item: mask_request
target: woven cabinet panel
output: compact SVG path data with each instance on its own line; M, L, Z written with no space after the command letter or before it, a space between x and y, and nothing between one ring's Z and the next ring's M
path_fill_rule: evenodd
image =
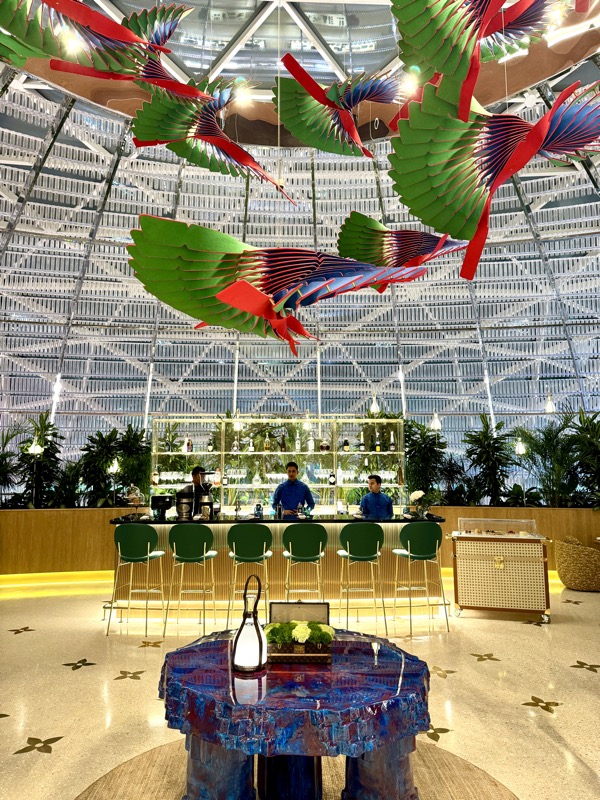
M526 542L466 541L456 540L456 548L457 594L456 601L459 606L507 609L546 610L546 567L543 544L539 542Z

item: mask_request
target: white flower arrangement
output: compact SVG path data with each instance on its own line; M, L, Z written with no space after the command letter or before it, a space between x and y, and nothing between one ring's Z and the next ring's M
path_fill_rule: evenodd
M412 503L410 504L415 503L421 499L425 494L426 493L420 490L416 491L412 492L409 497L409 502Z

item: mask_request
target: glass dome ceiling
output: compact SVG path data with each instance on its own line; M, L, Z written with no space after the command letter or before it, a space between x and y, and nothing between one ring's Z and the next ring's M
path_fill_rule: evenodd
M559 408L599 409L600 181L597 162L556 167L539 158L497 193L492 207L491 232L475 282L460 280L460 254L433 261L425 277L379 294L373 291L354 292L300 311L301 320L320 340L303 343L296 359L285 344L215 328L193 330L195 321L150 297L130 271L126 247L141 212L214 227L257 246L294 245L334 252L340 224L353 208L395 227L421 227L394 195L387 173L388 141L374 143L375 159L350 159L304 149L250 147L251 152L270 174L280 174L299 205L292 207L268 186L213 174L184 163L166 148L135 149L127 118L73 97L30 76L5 67L0 76L0 425L55 407L68 452L76 452L89 432L132 423L143 425L155 414L224 413L236 404L242 413L303 415L306 410L328 413L366 413L374 391L383 410L405 413L425 423L437 412L452 449L459 449L463 431L476 425L478 413L534 426L542 417L549 392ZM262 21L234 54L232 44L246 37L249 21L271 4L198 2L174 45L174 57L182 66L197 48L187 48L185 37L201 36L205 47L197 58L212 65L221 57L224 76L242 74L268 89L276 73L277 53L293 41L311 41L283 12L299 8L345 70L361 73L390 62L396 51L388 6L283 4ZM545 112L547 99L573 77L564 75L509 99L509 110L535 121ZM322 81L335 79L334 67L315 48L300 51L304 65L319 61ZM579 67L588 81L600 78L597 55ZM375 51L352 46L369 38L377 40ZM336 23L336 15L356 16L345 27ZM208 41L229 44L209 52ZM126 15L137 5L121 4Z

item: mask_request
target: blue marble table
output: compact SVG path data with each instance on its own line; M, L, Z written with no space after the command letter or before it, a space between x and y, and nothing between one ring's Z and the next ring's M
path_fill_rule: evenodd
M253 755L266 757L259 766L259 796L265 800L320 799L320 757L346 755L346 782L342 800L417 800L418 793L414 785L410 760L417 732L429 730L427 698L429 679L427 665L384 639L346 631L336 631L331 665L269 665L267 669L249 677L231 671L231 650L234 632L214 633L166 655L161 677L160 696L165 700L167 725L185 733L188 752L188 785L185 800L255 800Z

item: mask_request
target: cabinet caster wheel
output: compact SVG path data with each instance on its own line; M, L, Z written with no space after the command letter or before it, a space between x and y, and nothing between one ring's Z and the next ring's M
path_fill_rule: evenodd
M461 608L455 608L454 612L454 616L456 617L460 617L462 610Z
M550 624L551 622L551 618L549 614L542 614L541 617L541 622L544 624Z

